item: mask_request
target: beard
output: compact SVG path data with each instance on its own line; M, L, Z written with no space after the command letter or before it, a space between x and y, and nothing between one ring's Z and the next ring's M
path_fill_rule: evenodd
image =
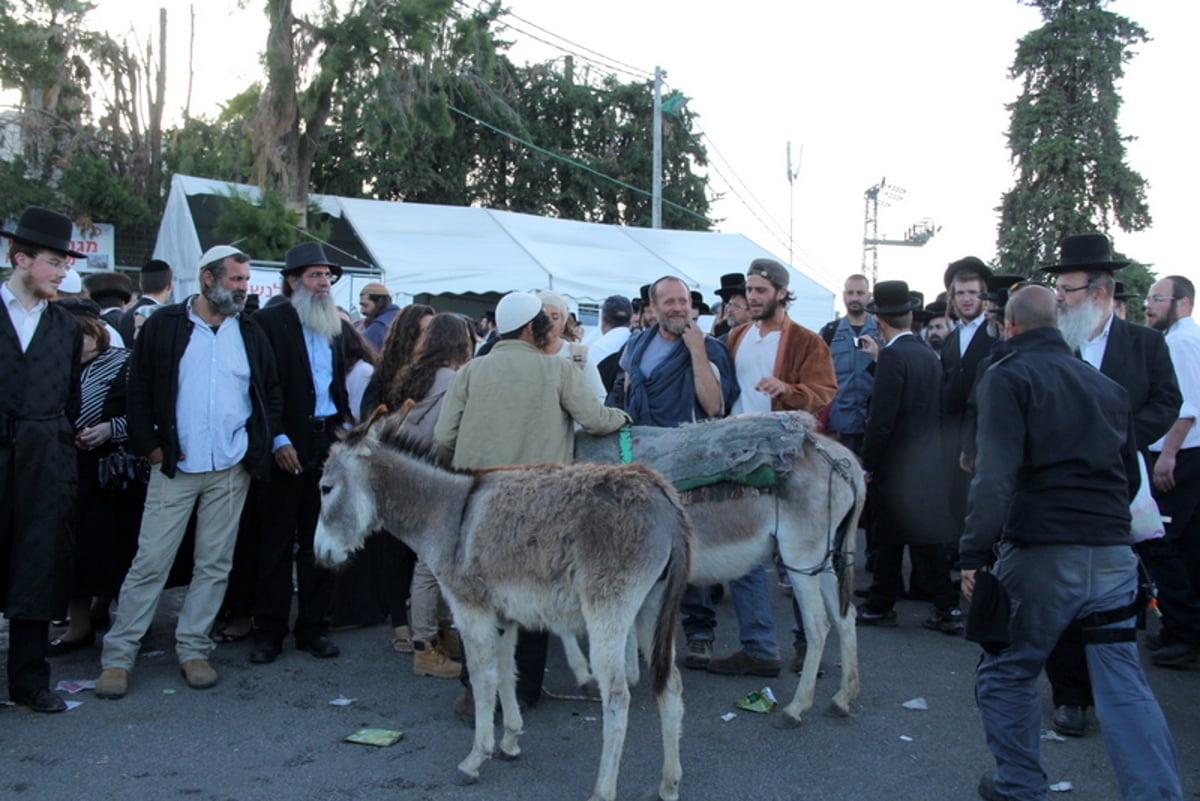
M756 313L752 313L752 319L757 320L766 320L774 317L778 308L778 300L773 298L765 302L761 310Z
M203 287L201 291L203 296L215 312L224 316L232 316L239 313L243 310L247 294L246 290L228 290L217 281L210 287Z
M1059 316L1059 329L1068 346L1073 350L1077 349L1088 340L1105 319L1105 310L1093 303L1090 299L1073 307L1060 307Z
M58 297L57 286L52 285L49 289L35 282L31 273L27 270L23 270L19 273L22 286L39 301L44 300L53 300Z
M328 295L318 298L301 285L296 287L291 298L291 302L304 326L315 332L331 339L341 333L341 319L332 296Z
M682 314L674 315L670 314L658 317L658 323L662 329L675 336L681 336L691 323L689 312Z
M1175 303L1170 303L1168 311L1164 314L1156 314L1152 316L1147 315L1147 324L1153 329L1162 332L1168 331L1174 324L1178 320L1178 316Z

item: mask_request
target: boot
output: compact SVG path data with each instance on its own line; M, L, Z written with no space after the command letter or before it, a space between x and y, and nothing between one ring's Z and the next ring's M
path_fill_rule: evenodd
M437 639L440 648L451 660L458 661L462 661L462 645L460 637L457 631L450 625L445 625L440 628Z
M440 637L434 636L427 641L413 640L414 652L413 671L415 675L452 679L460 677L462 670L462 665L451 660L441 646Z

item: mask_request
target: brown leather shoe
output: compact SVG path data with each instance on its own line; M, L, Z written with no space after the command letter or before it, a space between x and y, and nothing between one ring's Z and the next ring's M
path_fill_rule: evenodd
M437 637L440 648L446 655L450 659L456 661L462 661L462 645L461 638L457 630L450 626L442 626L439 630Z
M218 674L206 660L197 658L184 661L180 666L181 671L189 687L196 689L208 689L218 684Z
M110 668L103 670L95 685L94 694L96 698L112 700L119 699L126 695L128 687L128 671L120 668Z
M711 659L707 665L707 672L724 675L750 675L768 677L777 677L781 671L781 659L762 658L749 655L742 649L726 657Z

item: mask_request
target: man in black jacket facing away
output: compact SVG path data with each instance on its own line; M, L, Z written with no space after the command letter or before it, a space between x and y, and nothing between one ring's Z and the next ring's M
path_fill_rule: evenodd
M1074 356L1057 329L1057 307L1051 290L1029 285L1012 294L1006 310L1007 339L978 386L978 457L970 491L966 529L960 544L963 594L972 597L977 573L999 555L992 571L1012 599L1011 642L1002 651L984 653L977 670L976 697L997 772L983 776L978 792L986 799L1045 799L1048 785L1039 760L1040 721L1037 678L1053 645L1072 621L1080 621L1104 739L1124 798L1183 800L1175 745L1139 664L1134 626L1137 583L1136 558L1131 547L1129 502L1138 485L1134 429L1127 394L1120 386Z

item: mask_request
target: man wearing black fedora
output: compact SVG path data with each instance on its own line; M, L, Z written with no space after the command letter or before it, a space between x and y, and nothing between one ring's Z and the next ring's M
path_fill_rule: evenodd
M319 243L302 243L288 250L281 273L284 302L258 311L253 318L265 332L273 350L284 395L283 432L274 442L274 471L265 492L257 562L257 579L253 615L255 643L249 661L260 664L273 662L281 652L285 636L292 631L297 648L320 658L335 656L340 652L327 636L333 598L333 574L316 564L313 553L313 538L319 514L321 469L329 448L346 422L352 420L345 384L345 367L340 340L342 322L330 291L343 269L328 258ZM296 623L289 628L292 587L293 552L295 556L299 606Z
M150 314L145 310L170 302L173 285L173 270L167 262L159 259L152 259L144 264L139 275L140 299L123 315L118 329L127 346L132 348L139 326L138 321L139 315L143 321Z
M713 330L713 336L725 341L729 332L737 326L750 321L751 317L746 297L746 287L745 276L741 273L725 274L720 277L721 286L715 293L721 300L721 319Z
M876 566L868 598L858 614L858 625L894 626L898 620L893 605L903 595L902 562L904 547L908 546L914 575L921 574L923 589L932 597L933 607L923 627L953 635L963 632L963 619L958 604L958 594L951 582L947 547L955 538L943 485L928 478L939 471L939 411L942 370L936 355L911 333L911 314L921 303L912 297L905 281L887 281L876 284L873 300L864 307L875 316L884 344L880 349L874 341L865 344L867 353L877 356L874 385L868 409L861 455L874 511L872 541Z
M1115 290L1114 271L1124 268L1129 262L1114 259L1108 238L1100 232L1067 236L1060 245L1060 262L1043 269L1054 276L1059 326L1067 345L1081 358L1126 389L1134 421L1137 449L1144 455L1151 444L1167 432L1177 416L1182 398L1167 344L1159 333L1118 318L1112 309ZM1046 669L1052 687L1055 711L1053 725L1060 734L1082 737L1087 727L1086 709L1091 705L1091 691L1082 641L1077 626L1069 628L1047 660Z
M72 577L69 511L75 507L76 453L73 443L73 423L79 411L79 380L82 339L80 327L72 313L50 302L68 269L67 259L84 257L71 249L72 223L65 215L34 206L25 210L14 229L0 231L0 235L12 239L7 254L13 273L0 289L6 313L0 315L0 375L4 376L0 400L0 610L10 622L7 670L9 698L38 712L62 712L67 704L50 689L50 667L46 659L49 622L65 611Z
M993 273L979 258L968 256L950 264L944 274L944 282L948 295L948 302L960 324L944 341L941 351L943 371L942 403L943 461L949 483L952 517L961 532L965 516L967 490L971 475L961 467L963 424L967 401L976 376L978 363L988 354L998 337L988 331L982 297L987 292L987 279Z

